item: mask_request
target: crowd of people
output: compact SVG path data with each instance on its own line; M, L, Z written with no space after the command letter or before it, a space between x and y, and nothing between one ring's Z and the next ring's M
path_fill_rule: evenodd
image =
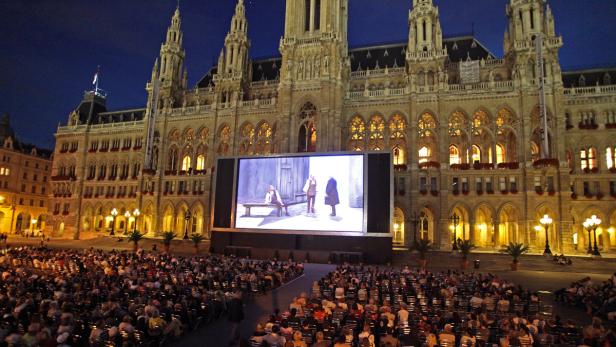
M556 300L564 303L568 305L583 308L589 315L602 317L612 321L616 321L616 271L608 280L598 283L593 282L590 277L586 277L578 281L574 282L567 288L563 288L555 292Z
M2 250L0 254L0 346L72 346L135 346L179 338L187 331L227 314L234 315L242 294L264 292L300 275L303 271L303 266L294 262L257 261L224 256L205 256L183 257L140 251L135 253L123 252L106 252L94 250L55 250L44 248L19 247ZM242 317L229 317L231 321Z
M616 337L613 329L604 329L600 320L594 322L594 328L583 334L572 321L565 321L551 313L551 307L542 303L538 294L527 290L495 275L451 271L436 273L415 270L342 265L314 284L310 293L303 293L293 300L287 310L274 312L267 321L258 325L248 343L252 347L304 347L311 346L318 347L445 346L450 347L498 345L502 347L517 346L546 346L559 344L575 346L579 344L590 346L616 346Z

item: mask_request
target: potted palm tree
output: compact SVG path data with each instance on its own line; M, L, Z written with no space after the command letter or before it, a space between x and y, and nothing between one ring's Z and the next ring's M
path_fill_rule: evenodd
M199 250L199 245L204 239L203 235L201 234L193 233L190 237L190 238L193 243L195 251L195 254L198 254Z
M423 270L427 269L426 268L427 262L426 255L432 248L432 243L428 240L422 239L420 240L415 242L413 246L411 248L419 253L419 267Z
M163 240L164 248L166 253L170 253L170 246L173 239L177 236L174 232L170 231L167 231L163 233Z
M145 235L136 230L133 230L135 231L130 232L127 237L128 241L133 242L133 251L136 252L137 252L139 245L138 246L139 241L143 239L144 236Z
M529 247L521 243L515 243L511 242L506 246L504 246L501 252L509 255L512 257L511 270L517 272L519 264L519 257L525 254L529 251Z
M459 251L462 257L461 260L461 268L462 270L466 270L468 266L468 256L472 250L476 248L476 246L469 240L463 240L458 243L458 245Z

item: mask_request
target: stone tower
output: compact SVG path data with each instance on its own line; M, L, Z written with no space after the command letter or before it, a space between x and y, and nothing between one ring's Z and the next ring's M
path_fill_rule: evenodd
M282 55L281 83L279 89L280 104L286 106L281 111L280 121L283 131L288 133L280 138L287 142L281 144L283 151L294 152L308 152L334 150L339 150L341 146L341 137L338 129L341 125L342 102L345 90L345 83L348 79L349 68L347 31L348 21L348 0L286 0L285 34L280 43L280 51Z
M242 100L247 89L247 85L249 82L249 61L248 54L250 46L250 42L247 35L248 27L245 11L244 0L238 0L232 20L230 29L225 39L224 47L221 51L218 62L217 68L217 72L214 78L216 85L219 103L228 104L234 104L238 101Z

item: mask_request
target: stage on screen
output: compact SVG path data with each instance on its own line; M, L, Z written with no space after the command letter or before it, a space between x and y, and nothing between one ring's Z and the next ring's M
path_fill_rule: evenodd
M364 213L364 155L324 155L322 156L305 156L258 158L239 158L239 166L237 174L235 220L235 228L243 229L291 230L363 232L365 228Z

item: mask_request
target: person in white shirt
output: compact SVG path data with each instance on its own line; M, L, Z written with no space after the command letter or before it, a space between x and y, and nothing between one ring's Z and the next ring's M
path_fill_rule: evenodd
M272 185L270 185L265 197L265 203L267 204L276 205L285 209L285 212L286 216L289 216L288 210L286 205L284 204L280 195L277 189Z

